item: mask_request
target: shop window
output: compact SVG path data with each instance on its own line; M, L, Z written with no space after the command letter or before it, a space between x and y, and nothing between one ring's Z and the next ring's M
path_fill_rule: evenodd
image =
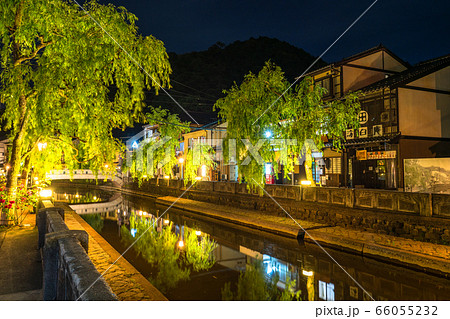
M328 174L341 174L341 158L339 157L335 157L331 158L328 158L326 161L325 173Z

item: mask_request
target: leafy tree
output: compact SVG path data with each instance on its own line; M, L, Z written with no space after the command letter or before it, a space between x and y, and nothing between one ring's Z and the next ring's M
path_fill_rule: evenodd
M7 183L8 195L13 200L17 182L17 176L23 168L21 164L27 156L31 157L39 151L37 146L40 141L47 142L47 148L41 151L47 162L58 162L63 154L66 165L73 167L81 160L77 157L82 149L82 162L88 163L90 168L97 170L103 168L106 162L111 171L116 153L121 147L120 142L112 137L111 129L131 126L134 121L142 119L142 110L145 89L153 89L157 92L161 86L168 86L171 69L163 43L151 36L145 37L138 35L135 23L137 18L124 8L111 5L101 5L92 0L85 4L85 11L80 9L74 2L61 0L2 0L0 4L0 48L1 64L0 101L6 106L2 117L4 130L10 130L10 138L12 142L10 163L11 169ZM73 141L78 141L79 145L75 147Z
M152 108L150 112L145 114L146 122L157 125L158 132L154 134L150 137L145 139L140 143L139 148L132 152L132 159L125 168L125 171L130 171L131 174L141 182L146 179L154 177L157 173L158 169L162 169L164 175L173 177L173 167L178 163L175 150L179 145L179 140L182 134L190 131L189 123L180 121L178 115L174 114L170 114L167 110L159 108Z
M224 153L227 160L235 153L240 177L244 177L249 189L257 189L262 195L262 190L259 186L264 187L264 163L271 162L276 172L280 164L284 166L285 177L289 178L289 173L293 172L295 159L299 156L306 153L307 160L315 146L320 150L323 146L322 136L326 135L332 140L335 147L340 149L345 129L358 126L357 115L360 109L360 105L356 94L350 93L343 99L325 103L322 98L326 90L313 84L312 78L305 78L296 87L292 88L279 67L272 63L268 62L258 74L248 73L240 86L235 85L229 90L224 91L225 97L217 101L214 107L219 110L219 115L223 120L228 122L227 137L236 140L235 151L229 153L232 149L228 143L224 143ZM260 154L259 160L252 160L246 159L250 152L251 147ZM277 158L277 148L281 156Z

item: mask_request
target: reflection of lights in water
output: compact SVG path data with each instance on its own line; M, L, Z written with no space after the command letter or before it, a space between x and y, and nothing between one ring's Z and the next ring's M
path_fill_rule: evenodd
M313 271L310 271L302 270L302 274L305 276L309 276L307 277L313 276L314 272L313 274Z
M162 222L166 225L168 225L170 221L166 219Z
M131 229L130 232L133 238L134 236L135 238L137 231L136 229Z
M195 231L195 233L198 237L199 236L202 234L201 231Z
M179 248L183 248L184 246L184 242L185 241L181 240L178 242L178 246Z

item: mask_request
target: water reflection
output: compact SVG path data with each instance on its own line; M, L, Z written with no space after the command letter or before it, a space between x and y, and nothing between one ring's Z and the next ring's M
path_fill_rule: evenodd
M95 230L100 233L102 232L104 225L103 217L99 214L86 214L80 216Z
M146 265L141 265L139 260L131 256L125 256L141 273L150 278L155 285L166 292L169 299L180 300L215 300L228 299L238 300L247 299L277 300L289 296L293 299L299 297L303 300L369 300L370 296L364 293L343 270L332 261L320 248L312 244L298 245L297 241L258 231L240 228L175 209L170 209L170 213L164 215L164 219L155 225L149 235L150 239L138 240L146 249L136 250L146 261ZM346 271L376 300L450 300L450 280L336 250L327 249ZM101 213L105 226L101 232L102 236L121 253L129 246L119 240L121 233L123 238L136 239L141 232L136 220L154 221L159 211L163 211L166 207L158 207L153 200L136 196L125 196L113 211ZM204 264L205 268L195 268L195 263L188 256L188 247L197 247L196 255L200 266ZM204 235L215 245L203 250L202 241ZM156 238L163 238L168 246L156 243ZM148 257L146 251L151 249L153 257ZM136 228L135 237L130 232ZM196 241L198 245L189 244ZM212 255L213 259L205 258Z
M121 235L123 243L128 246L134 243L133 248L140 255L151 265L154 271L152 276L149 279L158 289L164 293L175 287L179 281L188 280L192 269L194 271L209 270L214 264L214 257L212 252L216 247L216 243L207 235L184 226L175 225L171 222L165 222L161 219L157 219L155 215L145 212L139 211L136 213L132 213L129 218L129 227L121 225ZM126 215L125 211L122 215Z
M222 295L222 300L228 301L232 300L247 301L282 301L301 300L301 291L296 291L295 288L296 281L289 278L282 287L279 287L280 280L279 273L276 272L272 275L273 270L269 264L259 260L255 260L248 264L245 271L241 272L237 284L237 288L235 292L232 291L231 284L230 282L226 283L221 291Z

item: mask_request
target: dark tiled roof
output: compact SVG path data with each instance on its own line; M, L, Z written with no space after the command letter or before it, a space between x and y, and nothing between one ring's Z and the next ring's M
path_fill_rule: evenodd
M394 133L396 134L392 134L383 136L373 137L363 138L351 140L347 140L347 141L343 143L345 146L356 145L378 142L389 142L391 141L398 136L399 136L399 133Z
M361 89L362 92L369 92L378 90L384 88L388 87L393 88L401 86L416 80L450 65L450 54L444 56L419 63L409 69L369 85Z
M379 45L353 55L336 62L329 64L323 67L309 72L305 75L303 76L307 76L327 69L327 68L339 66L369 55L379 51L384 51L386 52L397 60L406 67L410 68L410 65L406 62L401 59L391 51L385 47L381 44L379 44Z

